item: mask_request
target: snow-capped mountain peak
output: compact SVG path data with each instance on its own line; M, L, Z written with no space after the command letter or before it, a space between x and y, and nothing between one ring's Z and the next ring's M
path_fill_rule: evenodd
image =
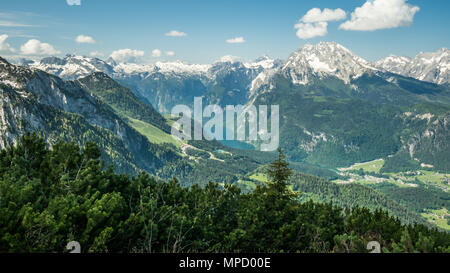
M265 69L271 69L275 66L277 65L277 60L271 59L269 56L265 55L263 56L258 58L251 62L248 62L244 63L244 67L245 66L248 68L256 68L261 67Z
M391 55L383 59L376 62L375 61L375 66L379 67L380 69L399 74L401 74L401 73L411 61L411 58L406 56L396 56L391 54Z
M172 62L158 62L154 64L147 64L125 63L120 63L113 67L113 77L122 79L131 77L136 76L143 79L155 74L156 73L160 73L172 76L177 78L190 77L203 77L207 72L211 65L197 64L190 64L185 62L179 61L174 61Z
M102 72L108 75L121 77L127 75L147 74L156 72L182 75L191 74L204 74L210 67L210 65L194 64L189 64L181 61L167 62L158 62L155 64L118 63L114 59L110 58L104 61L97 58L72 55L68 54L64 58L52 57L48 57L44 58L40 61L31 61L27 60L19 63L32 68L39 69L66 79L76 79L84 77L96 72Z
M450 50L446 48L442 48L435 52L422 52L413 58L404 57L400 57L392 55L376 62L373 64L383 70L414 78L419 80L433 82L439 84L450 83Z
M32 68L39 69L66 79L75 79L86 76L94 72L103 72L107 74L111 74L113 70L113 67L104 61L97 58L87 57L68 54L64 58L52 57L47 57L38 62L28 62L27 65Z
M364 72L377 70L369 62L354 54L349 50L341 45L334 42L321 42L316 45L307 44L292 54L286 61L282 67L283 73L290 76L294 84L306 84L310 82L314 76L334 76L348 83L353 79L361 76Z
M204 73L208 72L207 71L211 66L212 65L202 64L189 64L185 62L180 61L177 61L173 62L157 62L156 65L160 70L162 72L186 73L199 74Z

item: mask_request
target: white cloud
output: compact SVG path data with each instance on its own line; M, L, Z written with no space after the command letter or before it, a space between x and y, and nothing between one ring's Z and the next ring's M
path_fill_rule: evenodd
M176 37L182 37L187 36L187 34L183 32L176 30L171 30L171 31L165 34L165 36Z
M328 23L326 22L319 22L315 23L299 23L294 26L295 30L296 28L297 30L296 34L298 38L303 39L308 39L313 38L319 36L324 36L328 33L327 31L327 27Z
M342 20L346 18L346 12L343 10L339 8L334 10L326 8L322 11L318 8L312 8L314 9L310 9L301 19L301 22L308 23L324 22L331 21L337 21Z
M78 43L85 43L94 44L95 42L95 41L92 37L83 35L80 35L76 37L75 41Z
M337 21L342 20L346 18L346 12L339 8L334 10L326 8L322 10L318 8L312 8L306 13L294 27L297 31L296 34L298 38L303 39L308 39L320 36L324 36L328 33L327 29L328 21Z
M145 52L140 50L126 49L121 49L113 52L111 52L113 53L109 56L115 60L115 61L124 63L125 62L136 62L136 60L140 57L144 56Z
M161 50L157 49L154 49L152 52L152 56L155 57L160 57L162 54Z
M92 51L94 52L90 52L90 56L93 57L103 57L104 55L103 53L96 51Z
M221 56L220 62L230 62L232 63L240 60L240 57L235 56L231 55L226 55L222 57Z
M71 6L76 5L81 5L81 0L66 0L67 4Z
M164 53L168 56L174 56L175 54L175 52L171 51L167 51Z
M233 43L231 44L240 43L244 43L245 41L243 37L238 37L234 38L226 40L227 43Z
M408 26L412 24L415 13L419 11L419 7L408 4L405 0L375 0L371 1L367 0L361 7L357 7L351 14L351 19L343 23L338 27L341 29L348 30L371 31L382 29L392 28L404 26Z
M53 46L47 43L40 42L40 41L35 39L31 39L21 46L20 49L21 53L25 55L55 55L60 53L60 52L56 50Z
M9 21L2 21L4 20L0 21L0 27L33 27L33 25L29 25L25 24L17 23Z
M15 49L10 46L10 44L6 43L6 38L7 40L8 36L7 34L2 34L4 35L0 35L0 51L15 52Z

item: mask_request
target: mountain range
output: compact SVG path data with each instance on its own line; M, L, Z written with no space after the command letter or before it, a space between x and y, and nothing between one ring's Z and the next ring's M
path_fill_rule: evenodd
M238 143L233 148L214 141L176 141L170 135L171 117L165 115L177 104L192 105L194 96L203 96L206 104L213 103L221 105L280 105L280 144L295 170L336 180L350 181L346 174L336 173L337 169L360 163L382 159L384 163L378 176L383 182L387 174L427 171L450 173L449 126L450 100L448 48L434 53L422 53L414 58L392 56L374 63L363 59L341 45L333 42L322 42L315 45L305 45L294 52L285 60L273 60L265 56L251 62L241 62L228 57L209 65L188 64L182 62L158 63L151 65L118 63L111 58L105 61L95 58L68 55L62 58L50 57L38 61L22 60L16 66L0 58L0 144L2 148L12 144L25 132L35 132L43 136L50 145L62 140L72 141L82 145L89 141L99 143L106 165L114 165L118 172L135 174L143 170L164 179L178 178L183 185L204 184L210 181L237 184L244 190L250 190L260 182L257 170L274 159L274 154L255 151L261 143L256 142ZM364 204L373 207L389 203L390 210L404 216L405 207L433 208L450 207L447 186L415 183L419 188L408 188L414 195L427 196L428 205L420 206L405 197L394 195L390 187L379 188L386 182L361 188L357 185L337 185L333 182L323 181L335 193L351 186L351 194L364 191L376 203ZM300 188L316 191L307 194L323 201L330 197L319 194L323 189L303 184ZM345 205L355 205L338 194L332 198ZM393 198L393 203L375 195L374 189Z
M376 62L375 65L379 68L391 72L414 78L419 80L433 82L439 84L448 84L450 81L449 75L450 65L450 51L446 48L442 48L436 52L426 53L422 52L413 58L392 55Z
M146 65L117 63L111 58L105 61L95 58L67 55L63 58L51 57L45 58L38 62L22 59L17 63L33 68L42 70L68 80L72 80L87 76L94 72L103 72L123 84L132 88L138 96L146 100L154 106L158 111L168 113L175 104L192 104L194 96L204 96L212 103L218 103L222 105L229 103L245 103L253 81L262 71L273 68L279 65L282 61L269 59L267 55L249 63L243 63L229 58L225 58L210 65L187 64L179 61L165 63L159 62L153 65Z
M224 58L211 64L190 64L179 61L173 62L158 62L152 65L129 63L118 63L111 58L105 61L96 58L68 55L62 58L54 57L48 57L38 61L34 61L22 59L18 63L32 68L36 68L58 76L64 79L72 80L87 76L94 72L103 72L129 88L140 98L151 104L161 113L168 113L174 105L181 104L191 105L194 96L203 96L210 103L217 103L223 106L230 104L245 104L253 91L257 89L268 80L270 76L281 70L296 85L305 85L312 82L314 78L320 79L326 76L333 76L341 80L347 85L351 80L355 80L367 74L376 74L388 81L398 85L398 77L391 77L390 73L441 85L449 83L448 73L448 49L443 48L433 53L421 53L414 58L390 56L382 60L372 63L356 55L341 45L331 42L323 42L316 45L306 45L294 53L286 61L274 60L264 56L251 62L242 62L231 58ZM406 85L407 79L402 78L400 84ZM348 86L354 89L358 86L354 83Z
M440 117L436 112L443 112L450 103L450 92L448 86L448 49L443 48L434 53L422 53L413 58L391 56L374 63L365 60L336 42L322 42L315 45L306 45L293 52L285 61L273 60L266 56L251 62L243 62L230 58L224 58L210 65L189 64L181 62L158 63L151 65L117 63L111 58L105 61L95 58L68 55L63 58L49 57L37 62L22 59L21 64L34 70L42 70L68 80L75 80L87 77L95 72L101 72L127 87L136 100L153 107L160 113L168 113L172 107L178 104L192 105L194 96L203 96L206 102L222 105L257 104L279 104L282 112L281 127L281 146L290 150L290 160L311 163L326 167L364 161L396 153L407 141L416 130L425 130L426 125L420 125L415 116L428 115L432 117L427 123L436 122ZM163 126L164 120L159 117L159 127ZM327 154L333 150L326 160L321 154ZM358 134L362 128L366 131L362 136ZM119 91L115 96L120 96L125 92ZM410 128L417 125L422 128ZM404 115L410 112L415 115Z
M266 56L261 57L251 62L242 62L230 57L224 57L212 64L190 64L179 61L173 62L158 62L152 65L129 63L117 63L114 59L110 58L105 61L97 58L72 55L69 54L62 58L54 57L47 57L37 61L20 59L15 63L39 69L67 79L75 79L86 76L94 72L103 72L115 78L145 77L158 72L163 74L182 77L197 76L203 80L213 80L220 74L224 75L228 69L236 70L243 69L247 71L247 76L253 80L263 70L270 70L282 64L282 60L273 60ZM302 56L305 58L303 62L307 61L316 72L330 72L330 70L337 69L336 73L343 78L356 75L365 69L380 70L394 73L424 81L433 82L439 84L449 83L448 73L449 67L449 49L442 48L436 52L421 53L413 58L393 55L372 63L363 59L337 43L328 43L322 42L315 46L308 44L302 47L297 57L300 66ZM335 48L342 49L343 56L327 56L335 58L332 67L324 66L322 62L314 57L313 51L327 46L327 44L333 44ZM342 57L346 60L345 64L339 62Z
M226 147L217 142L200 141L189 143L174 140L170 134L170 125L173 121L164 117L149 104L142 101L129 89L121 85L104 73L96 72L77 80L65 80L41 70L11 64L0 58L0 147L4 148L17 142L21 135L28 133L35 133L44 138L49 145L54 145L60 141L72 142L84 146L88 142L96 142L102 151L102 158L108 166L114 166L115 172L132 175L145 171L163 179L179 178L181 185L205 184L211 181L226 183L236 182L242 176L273 159L273 155L254 152L250 155L245 151L241 151Z

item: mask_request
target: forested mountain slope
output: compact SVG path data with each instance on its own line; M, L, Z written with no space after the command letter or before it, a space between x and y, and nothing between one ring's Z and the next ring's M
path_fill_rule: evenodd
M136 172L141 169L151 172L162 165L164 161L173 156L172 152L151 143L147 139L132 128L125 122L106 104L90 94L78 83L69 81L64 81L57 77L38 70L34 70L9 64L4 59L0 59L1 119L1 146L4 147L15 142L24 132L37 132L44 137L48 143L52 144L61 139L81 144L91 141L98 143L101 148L103 157L107 162L115 164L120 172ZM165 151L156 156L156 150Z

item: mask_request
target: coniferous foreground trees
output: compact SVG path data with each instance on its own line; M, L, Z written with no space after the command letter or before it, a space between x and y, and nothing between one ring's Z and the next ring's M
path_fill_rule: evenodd
M288 167L289 165L287 161L286 162L286 157L280 148L278 148L278 156L276 160L269 165L266 172L269 179L268 192L272 192L280 198L288 197L288 181L292 174L292 170Z
M287 181L290 172L282 154L268 169L269 184L243 195L238 188L231 185L219 186L211 183L202 188L195 185L189 188L181 187L175 179L169 182L158 181L145 173L133 178L115 174L112 168L105 168L99 159L100 152L95 144L90 143L81 148L74 144L61 142L48 149L43 140L33 135L24 135L16 146L0 151L0 252L64 252L68 241L79 241L82 252L367 252L366 246L369 241L378 241L384 252L450 252L450 234L423 226L405 226L382 210L372 211L365 208L343 209L330 203L320 204L311 202L299 203L288 187Z

